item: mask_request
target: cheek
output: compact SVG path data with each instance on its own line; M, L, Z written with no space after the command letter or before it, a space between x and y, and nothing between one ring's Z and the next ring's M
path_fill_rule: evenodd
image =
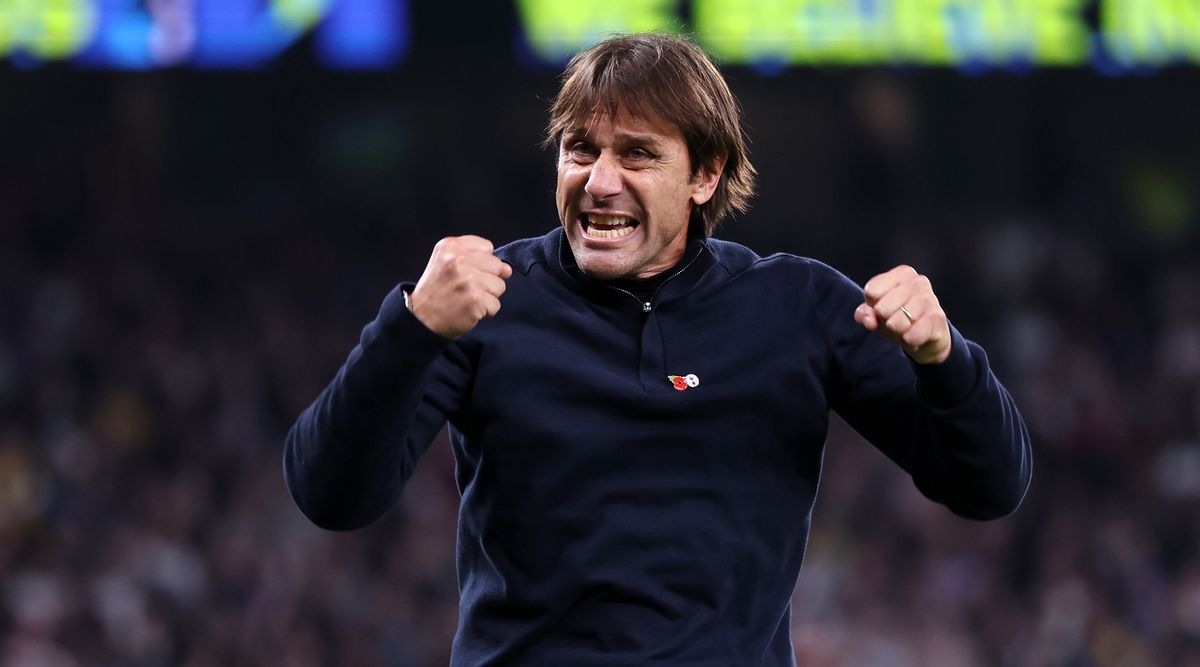
M559 211L564 210L564 205L568 197L569 181L562 170L560 169L557 176L555 196Z
M581 170L560 166L557 172L556 191L556 198L560 206L580 189L586 181L585 175Z
M663 178L642 191L648 195L641 200L651 212L661 218L673 220L681 216L686 219L691 206L691 197L692 191L690 185L675 178Z

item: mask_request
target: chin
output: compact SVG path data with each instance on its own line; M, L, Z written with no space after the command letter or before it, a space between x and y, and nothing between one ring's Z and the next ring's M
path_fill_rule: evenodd
M587 275L594 278L605 280L611 280L624 277L626 272L620 267L613 266L606 263L598 262L588 262L586 263L580 263L580 269Z
M580 270L589 276L604 280L610 280L625 277L632 272L624 262L607 261L603 258L589 257L581 258L577 255L576 260Z

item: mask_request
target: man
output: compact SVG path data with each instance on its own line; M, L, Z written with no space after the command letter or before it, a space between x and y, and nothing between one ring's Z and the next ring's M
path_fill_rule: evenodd
M547 142L558 150L557 206L562 227L540 238L518 241L497 250L482 237L447 238L438 243L419 282L394 289L335 378L292 428L286 442L284 474L301 510L320 526L338 530L362 527L388 510L436 432L448 419L462 497L458 535L461 616L452 656L453 665L793 665L789 602L803 557L831 408L909 473L924 494L964 516L981 519L1005 516L1018 506L1030 477L1030 448L1021 416L989 368L984 352L950 327L928 280L907 266L877 275L861 290L836 270L791 254L766 257L709 236L723 216L746 205L754 183L735 100L704 52L682 37L636 35L609 39L574 58L552 109Z

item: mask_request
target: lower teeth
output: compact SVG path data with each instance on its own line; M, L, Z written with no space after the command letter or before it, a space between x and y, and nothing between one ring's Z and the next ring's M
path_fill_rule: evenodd
M592 226L590 230L592 236L603 238L617 238L622 237L632 232L632 228L627 226L614 227L610 228L600 228Z
M587 231L589 235L599 239L619 239L634 232L634 228L628 224L621 224L615 227L599 227L594 224L588 224Z

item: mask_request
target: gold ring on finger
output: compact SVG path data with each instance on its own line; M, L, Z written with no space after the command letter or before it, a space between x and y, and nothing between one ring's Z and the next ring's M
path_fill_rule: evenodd
M911 324L915 322L915 319L911 312L909 312L904 306L900 306L900 310L908 319Z

